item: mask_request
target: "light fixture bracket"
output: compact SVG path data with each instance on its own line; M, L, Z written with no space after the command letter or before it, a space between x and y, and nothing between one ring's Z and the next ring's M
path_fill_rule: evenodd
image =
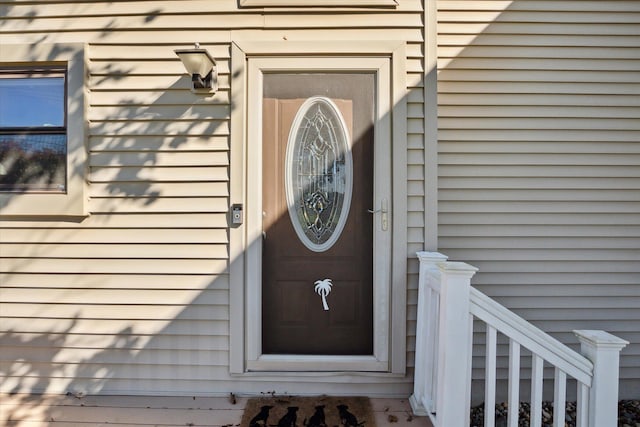
M174 51L182 62L188 74L191 75L192 85L192 91L199 93L209 93L217 91L218 87L216 62L206 49L201 49L197 43L196 47L191 49L177 49Z

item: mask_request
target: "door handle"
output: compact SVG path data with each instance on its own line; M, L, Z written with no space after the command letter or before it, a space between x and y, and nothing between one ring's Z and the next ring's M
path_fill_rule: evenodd
M367 213L374 214L380 212L381 214L381 227L383 231L387 231L388 227L388 202L386 198L385 198L381 200L381 205L380 209L367 209Z

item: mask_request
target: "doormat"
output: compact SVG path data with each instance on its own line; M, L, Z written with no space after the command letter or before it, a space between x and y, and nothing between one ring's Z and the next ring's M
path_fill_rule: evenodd
M365 397L332 397L328 396L310 397L282 396L262 397L248 399L240 427L375 427L375 422L369 399Z

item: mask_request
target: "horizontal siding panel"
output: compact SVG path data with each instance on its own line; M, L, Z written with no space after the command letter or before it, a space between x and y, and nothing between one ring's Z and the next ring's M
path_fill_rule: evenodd
M623 213L637 213L640 208L640 203L632 202L578 202L570 201L560 202L502 201L476 201L472 202L460 201L440 201L439 206L439 212L465 212L469 213L496 212L512 212L516 213L525 211L533 213L545 213L549 212L582 214L580 213L607 213L612 211Z
M132 29L149 31L168 30L238 30L242 29L335 28L412 28L421 29L421 14L404 12L392 13L361 13L329 13L321 11L312 15L306 14L266 14L209 13L203 12L178 17L169 15L141 16L119 16L116 21L110 16L85 16L80 19L59 18L35 19L10 19L4 21L3 31L15 33L22 32L28 33L83 32L93 32L106 34L119 31ZM135 41L135 37L130 38Z
M153 16L170 13L177 14L200 12L208 10L213 10L230 12L235 11L242 12L242 9L238 9L236 1L227 0L216 0L215 9L211 8L211 2L204 0L191 0L187 2L181 1L165 1L160 4L148 3L130 3L126 2L120 3L104 4L96 2L87 4L79 2L68 3L56 2L49 2L38 5L37 16L41 18L49 18L57 16L66 16L80 18L93 15L114 16L123 14L146 15ZM13 1L13 6L4 11L6 17L18 18L28 16L28 13L33 11L32 4Z
M178 166L212 166L229 165L229 153L222 151L182 152L159 152L145 151L135 152L127 151L123 152L111 151L106 152L94 152L89 155L89 161L92 166L97 167L120 166L132 167L137 166L143 166L151 164L155 167Z
M437 26L439 34L453 33L464 34L504 34L509 35L513 34L534 35L539 34L582 35L586 34L599 35L612 35L633 36L637 35L637 23L621 23L614 25L607 23L571 23L571 26L566 23L556 23L542 22L538 23L526 22L519 23L505 22L485 22L481 23L473 22L444 22L440 21Z
M638 272L632 272L628 273L622 272L617 272L613 273L609 272L562 272L558 273L536 272L530 272L526 274L507 272L494 272L490 274L485 274L474 275L474 285L481 287L490 286L498 286L506 288L517 286L529 286L535 294L545 295L545 288L537 286L549 285L557 288L561 288L567 286L572 287L577 284L586 285L599 286L602 292L603 286L620 286L637 285ZM454 254L452 259L456 259L455 254L456 250L452 249L447 251Z
M150 228L132 230L124 229L83 229L79 228L73 229L42 229L36 232L30 229L5 228L0 230L3 243L37 244L42 243L93 243L97 244L120 243L183 243L228 243L227 233L226 229L188 228L156 229Z
M129 244L125 245L119 244L44 244L32 245L3 243L0 253L0 257L17 258L37 257L54 258L83 258L89 256L93 258L100 258L165 259L226 259L228 255L227 244Z
M227 223L227 213L144 213L133 215L113 215L109 213L94 213L80 222L57 222L53 221L47 222L37 222L15 219L3 221L0 229L18 228L35 230L50 229L67 229L71 230L97 228L170 228L176 228L176 224L180 224L180 228L224 228ZM205 185L215 186L217 183L209 183ZM98 189L99 184L92 184L91 188L95 185ZM148 185L142 183L139 185Z
M55 17L44 19L34 19L30 18L5 20L3 24L3 31L10 32L47 32L52 33L70 31L101 31L106 33L125 29L148 30L146 31L165 29L179 29L184 30L188 28L201 29L261 28L263 24L263 17L257 14L219 13L201 13L182 16L178 19L174 16L155 15L147 16L119 16L117 20L112 16L85 16L80 19L69 19L69 17Z
M413 165L423 165L424 163L424 155L422 150L416 150L410 149L409 151L408 149L407 160L408 164Z
M422 104L410 103L407 107L407 113L409 118L423 118L424 116L423 106Z
M622 131L629 130L640 131L640 123L637 119L621 118L609 119L611 118L604 118L596 120L568 117L570 118L536 118L488 117L475 118L475 117L442 117L438 119L438 126L443 129L494 129L498 130L502 129L517 130L555 129L568 130L574 129L581 130L590 130L590 129L615 131L622 130Z
M626 9L624 14L618 13L601 13L590 11L575 10L567 11L552 9L554 13L550 13L549 9L541 11L532 10L520 11L513 11L509 8L501 10L463 10L449 11L445 9L440 9L438 15L439 22L453 22L457 23L468 22L478 22L495 23L504 22L527 23L534 22L549 23L557 23L600 24L605 23L612 24L616 23L627 24L631 22L640 22L640 14Z
M617 226L638 225L637 216L633 213L590 213L584 213L577 215L570 213L561 214L551 213L531 213L527 212L509 213L497 213L481 214L473 213L473 225L546 225L550 224L561 225L583 225L594 226L617 225ZM470 216L465 213L448 213L445 215L441 215L439 219L439 224L444 225L470 225Z
M24 302L12 304L7 303L2 305L3 316L7 318L16 317L44 317L61 320L72 319L80 316L84 319L111 320L128 320L132 321L143 320L162 320L171 319L179 316L181 320L228 320L229 316L228 297L224 296L214 304L204 304L199 297L196 304L188 303L180 305L177 299L175 304L167 304L166 300L154 305L152 302L139 304L133 303L110 303L104 302L92 303L89 307L88 302L81 301L72 303L62 301L53 303L44 302ZM143 294L155 294L158 290L145 290ZM167 342L167 348L174 348L175 344ZM39 347L45 343L36 343L30 347ZM25 344L17 345L13 342L11 346L28 346ZM179 297L186 300L187 295ZM87 291L81 289L77 292ZM105 337L100 342L104 343ZM95 348L95 345L88 348ZM95 341L100 337L95 337Z
M223 365L228 362L228 351L198 351L194 349L183 350L179 349L157 350L150 352L142 350L134 355L129 348L111 348L106 351L97 351L90 349L63 349L56 356L56 365L59 360L63 360L62 365L69 368L75 365L83 365L83 369L89 368L94 364L102 364L109 365L113 370L124 364L134 367L141 365L180 365L180 360L189 360L189 367ZM36 350L24 349L21 357L34 364L43 364L50 363L48 354Z
M412 134L408 135L407 140L408 149L423 149L424 147L424 136L421 134Z
M586 130L578 130L556 129L552 130L544 129L527 129L526 133L519 129L439 129L438 134L440 140L447 141L510 141L569 141L573 142L580 141L594 142L595 141L630 142L637 141L640 137L640 131L617 131L592 129Z
M469 165L465 166L459 165L444 165L439 168L442 177L468 177L472 176L485 177L532 177L541 176L561 178L568 177L576 178L577 177L630 178L636 178L640 177L640 169L635 166L619 166L613 167L605 165L585 167L581 165L541 165L537 166L531 165Z
M598 194L602 197L608 197L602 190L606 190L626 193L626 190L636 190L640 189L640 178L636 179L630 178L625 179L621 178L577 178L567 177L557 178L551 177L547 178L521 177L508 181L498 177L466 178L468 177L448 177L440 179L438 183L441 190L448 190L443 192L444 197L449 189L465 189L469 190L481 188L489 190L496 189L502 189L535 190L548 188L551 194L557 190L584 190L590 193ZM576 191L577 197L580 197L580 191ZM614 187L617 190L609 190Z
M157 194L152 193L145 197L139 197L132 195L127 192L127 185L123 186L113 185L113 192L123 197L101 198L93 197L89 203L89 209L93 212L98 212L118 214L131 213L162 212L166 213L183 212L187 213L192 212L227 212L229 209L229 204L226 198L188 197L161 197Z
M90 141L90 152L126 152L128 151L139 152L147 151L152 152L161 152L168 151L172 152L191 151L217 151L228 150L229 146L229 140L228 136L210 136L206 135L196 136L142 136L91 136Z
M68 4L56 2L51 4L38 5L38 17L49 18L62 15L78 19L88 16L100 15L104 16L139 15L148 16L151 20L154 16L167 15L178 15L182 19L188 19L185 14L200 14L204 12L232 12L245 15L256 14L256 10L262 13L262 9L250 8L239 8L236 0L216 0L214 4L209 0L191 0L187 2L173 0L156 4L149 2L147 7L144 3L119 2L110 4L92 3L86 4L75 2ZM31 5L14 2L12 7L7 9L6 17L18 18L27 16L33 10ZM384 9L391 13L398 11L421 11L421 1L413 0L401 0L394 8ZM323 8L305 9L305 13L312 13L318 10L337 10L333 8ZM279 8L280 10L299 11L299 8ZM343 7L338 10L354 10L350 7ZM376 10L376 8L364 8L364 10ZM362 7L355 10L363 10Z
M196 167L168 167L140 166L138 167L91 167L90 181L95 182L113 183L116 182L137 182L141 181L146 182L156 181L173 182L204 181L228 181L228 167L224 166Z
M555 118L559 117L576 118L619 119L634 119L640 116L640 108L636 107L604 106L531 106L514 105L502 106L496 106L480 105L476 106L457 105L453 106L444 106L439 108L439 113L440 117L467 118L489 118L493 117L508 118L518 117L519 118ZM638 78L640 81L640 72Z
M609 295L582 297L583 296L560 297L554 295L549 296L539 296L535 298L503 297L497 298L501 304L516 309L526 308L531 309L542 307L553 309L559 309L579 307L591 307L615 309L632 309L637 308L640 301L640 296L633 297L625 296L616 297Z
M152 90L156 91L163 90L181 90L190 91L192 88L191 78L184 72L173 75L155 75L151 76L135 75L126 74L124 67L112 76L103 76L99 75L90 77L89 83L94 90ZM224 90L230 88L230 79L229 75L221 74L218 77L218 86Z
M438 8L441 10L478 10L503 11L507 10L528 11L569 12L619 12L636 11L640 12L640 5L633 2L609 0L605 2L593 0L583 1L578 2L574 1L558 0L519 0L516 2L509 0L475 1L471 3L467 0L438 0Z
M127 135L135 136L140 135L151 135L164 136L168 135L185 136L212 135L229 135L229 125L228 121L222 120L200 120L196 121L126 121L118 122L114 121L106 122L92 122L90 126L90 132L91 136L112 136L117 135L120 137Z
M11 330L14 334L27 333L33 333L54 334L59 333L90 336L109 335L116 341L119 334L134 334L138 336L179 335L192 336L229 335L228 321L218 320L196 320L190 319L186 320L176 319L148 320L148 319L132 321L127 319L77 319L73 319L63 322L59 319L52 319L44 317L33 318L21 317L3 318L3 325L7 330Z
M0 268L1 272L30 273L47 273L51 274L66 273L90 274L118 272L122 274L134 273L143 274L209 274L216 275L226 272L228 265L227 260L200 260L178 259L148 259L143 262L136 259L99 259L88 256L84 258L70 259L56 259L6 258L2 260ZM90 260L90 262L81 262L82 259Z
M493 260L477 262L475 266L479 268L482 273L492 273L496 272L505 273L518 273L522 274L535 273L542 271L553 273L637 273L637 261L609 261L607 260L599 262L593 261L583 261L567 262L562 260L556 261L511 261ZM454 260L456 251L449 251ZM468 261L473 264L473 260L466 260Z
M206 47L213 43L225 42L230 43L233 36L234 41L239 38L268 41L277 41L282 40L282 29L225 29L189 28L185 29L173 28L159 30L143 31L133 28L121 28L116 31L99 31L90 28L68 32L56 32L55 37L46 30L27 33L3 33L3 43L12 44L44 42L42 40L52 40L58 43L90 42L92 47L101 44L113 44L128 45L132 43L158 45L159 36L171 41L171 45L167 47L167 51L171 51L175 48L189 46L193 46L194 40L199 40L202 46ZM320 40L349 41L362 40L366 41L385 40L404 40L412 42L419 42L423 41L421 28L386 28L383 32L376 28L317 28L312 31L308 31L303 28L288 28L286 36L288 40L308 40L315 41Z
M595 261L629 262L631 261L640 262L640 249L629 249L623 248L595 246L589 249L574 248L572 249L561 249L554 247L551 251L548 247L541 249L529 248L525 249L518 245L514 244L503 248L496 248L486 249L488 246L483 246L481 252L476 249L478 245L469 245L469 249L456 249L455 252L457 258L465 260L469 262L492 261L499 259L506 262L519 261L527 262L528 261L536 262L543 261L568 261L572 262ZM447 239L443 237L441 245L444 248L448 247L451 242ZM562 246L572 246L570 244Z
M138 339L128 339L118 348L134 350L151 350L160 349L164 350L179 349L193 349L204 351L226 349L228 344L228 336L192 336L186 335L137 336ZM48 335L50 339L45 341L40 333L20 333L19 336L7 337L12 347L19 349L23 347L45 350L49 348L90 349L103 349L109 347L114 336L94 335L58 334L52 333ZM137 337L122 333L121 336L135 338Z
M156 107L183 105L198 107L230 104L230 90L219 89L216 93L205 96L195 94L188 90L170 90L170 87L162 90L139 90L135 91L119 89L97 91L99 90L93 90L90 98L91 106L90 110L96 106L119 106L132 108L134 106L147 106L152 104Z
M636 83L599 83L595 84L591 83L551 82L546 83L540 82L451 82L446 80L439 83L439 90L443 93L453 92L458 93L514 93L547 94L572 94L597 95L601 94L612 95L636 95L640 94L640 84Z
M136 379L114 379L98 382L87 379L80 379L74 382L74 386L90 391L94 394L115 394L123 396L135 394L137 390L151 390L146 394L160 394L159 389L166 395L211 395L211 378L228 378L228 373L222 367L218 369L210 369L210 376L187 382L172 380L156 380L152 378ZM68 389L69 378L52 378L47 384L47 388L43 389L35 387L31 388L17 377L11 382L7 381L5 393L24 393L54 393L65 394ZM220 380L215 384L221 386L226 385L230 391L236 382ZM69 427L85 427L81 425L69 425Z
M175 74L185 74L184 68L180 68L181 62L172 50L187 47L174 42L150 45L139 43L135 38L129 37L127 43L112 43L104 42L99 39L91 43L91 66L92 74L115 74L124 64L127 68L127 74L140 74L134 72L136 64L156 64L155 72L150 74L168 74L168 70L176 70ZM230 50L228 36L216 43L204 41L211 40L212 36L200 41L201 48L206 48L216 61L227 62L231 55ZM167 63L174 64L167 69Z
M547 58L580 59L599 58L600 60L607 59L626 59L637 60L638 48L614 47L574 47L554 46L551 48L544 46L487 46L467 45L465 46L440 46L438 50L440 57L445 58L449 57L454 58L460 56L490 58L494 57L505 58Z
M619 242L622 248L628 244L624 238L640 237L640 225L601 225L595 224L587 225L565 224L550 224L546 225L524 224L481 224L459 224L451 225L443 224L441 230L443 236L452 237L469 238L484 237L482 238L528 237L532 239L538 238L542 241L555 238L564 238L571 237L577 239L573 242L580 248L584 246L584 240L578 239L591 239L595 242L610 238L612 242ZM487 241L492 244L497 241Z
M229 195L228 184L224 182L214 182L174 183L156 182L152 183L141 182L137 183L118 184L116 187L109 183L92 183L90 190L90 197L100 197L121 196L125 193L127 197L145 197L149 198L168 197L226 197ZM224 226L225 222L219 221L215 225Z
M0 273L0 280L4 286L15 288L19 287L30 288L78 288L101 289L137 289L141 291L145 289L175 289L186 290L217 289L229 289L229 280L227 275L214 276L190 274L178 275L159 275L155 274L143 275L139 274L133 275L124 275L115 273L90 275L78 274L64 274L50 275L44 274Z
M352 13L343 13L337 14L333 13L323 14L315 13L317 14L301 14L294 17L288 14L266 14L264 17L264 27L268 29L271 28L303 28L308 29L317 28L340 27L349 27L353 28L362 27L374 27L382 29L391 27L396 28L420 28L422 24L421 14L411 13Z
M592 70L624 72L640 70L640 60L636 59L626 59L622 60L612 59L578 59L556 58L477 58L460 56L455 58L447 57L439 57L437 65L439 70L450 69L484 69L507 70L534 70L547 71L551 70L562 71L580 70L581 71L594 71Z
M438 45L443 46L530 46L556 48L554 47L604 47L617 46L623 48L637 48L640 44L640 36L636 35L620 36L598 36L579 34L581 35L549 34L523 35L517 34L510 35L489 34L441 34L438 38Z
M563 188L543 190L545 189L528 189L524 188L515 190L505 189L486 189L482 192L472 189L448 189L441 192L440 200L449 200L454 201L458 200L475 201L487 200L496 201L568 201L566 189ZM570 199L572 201L587 201L640 202L640 193L635 189L609 190L610 191L595 190L573 189Z
M554 154L571 154L575 155L590 154L599 154L607 156L613 154L640 155L640 145L635 142L597 141L564 141L548 140L546 141L483 141L479 143L475 141L442 141L439 145L440 149L440 153L445 154L461 152L462 153L491 153L496 155L508 153L518 153L533 154L537 153ZM543 176L538 179L544 179ZM619 182L621 185L624 181Z
M184 120L221 120L230 118L230 107L226 105L215 104L206 106L179 105L169 106L114 106L104 107L94 106L89 109L88 119L91 120Z
M104 52L105 59L98 59L93 55L90 65L90 72L98 87L112 80L116 81L131 76L174 76L179 77L187 73L184 66L172 50L163 45L161 52L156 47L148 46L144 49L140 49L141 45L120 45L113 48L117 51L139 50L141 54L138 58L119 58L118 53L110 57ZM203 45L216 60L216 68L219 77L223 76L226 80L230 72L229 54L227 44L222 47ZM106 49L102 47L92 49L101 51ZM151 54L156 51L160 54L156 57ZM217 53L223 49L225 53ZM130 51L127 55L133 55Z
M438 159L440 164L447 165L451 164L456 165L468 164L469 165L564 165L595 166L621 166L636 165L640 164L640 155L633 156L628 153L624 154L600 153L587 154L581 153L556 153L550 154L526 153L522 154L518 153L514 154L504 153L468 153L456 154L440 153Z
M212 375L215 371L211 369L211 365L197 366L189 366L176 360L169 364L135 364L124 363L117 365L105 365L99 361L95 364L85 360L81 363L64 363L56 364L49 362L34 362L32 366L33 372L51 372L50 377L53 383L57 379L69 381L67 377L72 376L79 388L83 382L87 381L92 394L103 393L101 383L111 383L116 380L130 381L129 386L133 385L131 381L148 379L156 381L169 380L179 380L183 381L192 380L216 380ZM36 374L30 373L20 378L25 381L31 378L37 378ZM0 362L0 368L8 369L11 364Z
M424 177L424 168L418 165L408 165L407 170L407 175L409 180L415 181L419 181L423 179Z
M80 288L58 289L45 288L37 289L38 293L34 299L32 289L3 287L0 291L0 295L4 304L31 302L35 300L42 304L84 304L143 305L177 305L181 306L188 305L225 305L229 302L227 290L176 290L158 289L152 290L148 289L142 292L134 289L86 289Z
M408 196L424 196L424 186L422 182L418 181L409 181L408 184Z
M424 40L421 28L413 26L388 27L383 30L374 27L357 27L349 25L347 27L339 28L325 27L316 27L311 30L301 27L287 27L285 36L288 41L316 41L320 40L331 41L354 41L403 40L407 42L419 43ZM244 40L283 41L283 36L282 29L278 28L266 28L259 30L234 30L231 35ZM290 16L290 19L297 19L297 16ZM414 22L419 18L410 20Z
M481 291L486 294L495 297L507 296L512 297L534 297L538 295L550 295L562 297L572 297L576 296L585 297L599 297L609 293L611 287L615 288L616 296L625 296L638 297L637 288L631 284L606 285L604 281L600 283L583 283L582 277L565 278L565 286L541 282L534 285L513 282L513 286L504 286L500 284L491 285L487 284L480 286ZM566 309L551 310L547 313L540 309L518 310L522 314L526 314L526 319L549 319L556 318L579 319L608 319L627 318L629 314L635 313L634 316L640 316L640 313L633 311L620 311L616 309L599 311L586 312L580 308L564 308Z

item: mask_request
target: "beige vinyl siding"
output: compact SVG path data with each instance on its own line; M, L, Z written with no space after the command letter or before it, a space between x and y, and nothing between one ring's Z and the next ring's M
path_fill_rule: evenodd
M246 40L406 40L409 99L409 235L408 259L421 247L423 196L421 171L422 69L422 3L418 0L401 0L397 8L314 8L238 9L236 0L186 1L71 2L45 1L35 4L19 2L4 5L0 26L0 46L15 43L85 42L89 61L88 89L89 217L75 220L20 218L0 221L0 376L0 392L81 392L111 394L222 394L232 391L263 391L286 383L286 392L304 392L305 379L285 378L279 385L229 377L229 257L227 213L229 202L229 153L231 104L230 47L236 33ZM173 50L198 42L218 60L220 90L210 97L191 94L190 81ZM380 394L408 393L411 385L404 379L380 380L364 377L349 379L352 389L371 393L371 383L379 384ZM328 376L324 390L343 390ZM409 360L412 356L414 329L410 325ZM415 289L415 274L409 286ZM415 320L415 309L408 313Z
M473 282L482 290L563 341L575 345L572 329L603 329L632 342L621 354L621 397L637 397L640 374L640 196L640 16L640 3L631 1L440 1L438 9L439 189L439 249L455 260L463 260L480 268ZM477 361L478 375L483 369Z

